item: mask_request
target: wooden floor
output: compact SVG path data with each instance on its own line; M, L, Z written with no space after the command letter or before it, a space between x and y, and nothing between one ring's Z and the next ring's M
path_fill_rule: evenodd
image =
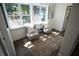
M15 41L14 44L16 52L16 55L19 56L46 56L57 55L57 54L59 50L61 45L62 37L59 35L58 35L53 32L50 34L44 34L44 33L40 35L40 37L32 41L29 41L28 38L23 39Z

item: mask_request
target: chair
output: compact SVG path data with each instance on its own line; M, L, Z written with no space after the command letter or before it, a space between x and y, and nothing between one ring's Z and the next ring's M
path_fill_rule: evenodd
M47 25L45 23L44 27L43 32L49 34L47 33L51 33L52 32L52 28L51 28Z
M35 30L38 30L36 31L40 33L43 32L44 26L43 24L35 24L34 27Z
M35 39L39 37L39 33L36 31L35 31L33 27L27 27L28 31L27 36L29 40L31 40Z

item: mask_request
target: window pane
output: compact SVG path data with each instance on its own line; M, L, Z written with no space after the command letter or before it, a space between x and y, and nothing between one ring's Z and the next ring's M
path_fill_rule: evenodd
M17 15L18 13L18 5L14 3L6 3L5 5L7 13L9 14L7 15Z
M45 7L41 7L41 14L46 14L46 8Z
M28 23L30 23L30 16L24 16L22 17L23 23L23 24Z
M41 17L41 21L45 21L45 15L42 15Z
M33 6L34 15L35 14L39 14L40 10L40 7L38 6Z
M8 20L10 28L16 28L20 26L21 26L20 17L21 16L8 16Z
M21 5L21 8L22 14L29 14L30 13L30 9L29 5Z
M45 21L46 17L46 7L41 7L41 11L40 15L41 17L41 21Z

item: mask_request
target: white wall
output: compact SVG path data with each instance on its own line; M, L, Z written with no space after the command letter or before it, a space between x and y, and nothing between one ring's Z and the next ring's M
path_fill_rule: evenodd
M12 38L13 41L26 37L27 29L25 27L21 27L21 28L14 29L10 29L10 31Z
M53 28L53 23L52 23L53 22L54 13L55 13L55 5L56 5L56 3L51 3L49 6L50 6L50 9L48 9L48 24L50 28ZM50 10L51 9L51 10ZM53 16L53 17L52 17Z
M62 3L58 3L55 5L54 18L50 20L52 21L48 22L51 23L52 28L56 29L57 30L62 31L63 24L65 15L66 9L67 6L72 4L66 4L68 3L64 4Z
M64 40L63 40L61 48L59 53L62 55L70 55L73 50L72 48L73 48L74 43L78 43L76 42L75 42L77 38L77 36L79 33L79 4L74 4L72 7L71 15L70 16L69 21L67 25L66 31L64 36Z

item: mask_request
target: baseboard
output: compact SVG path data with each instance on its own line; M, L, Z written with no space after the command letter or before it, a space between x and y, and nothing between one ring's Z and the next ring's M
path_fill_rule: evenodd
M27 38L27 36L21 38L20 39L14 40L14 42L20 40Z

